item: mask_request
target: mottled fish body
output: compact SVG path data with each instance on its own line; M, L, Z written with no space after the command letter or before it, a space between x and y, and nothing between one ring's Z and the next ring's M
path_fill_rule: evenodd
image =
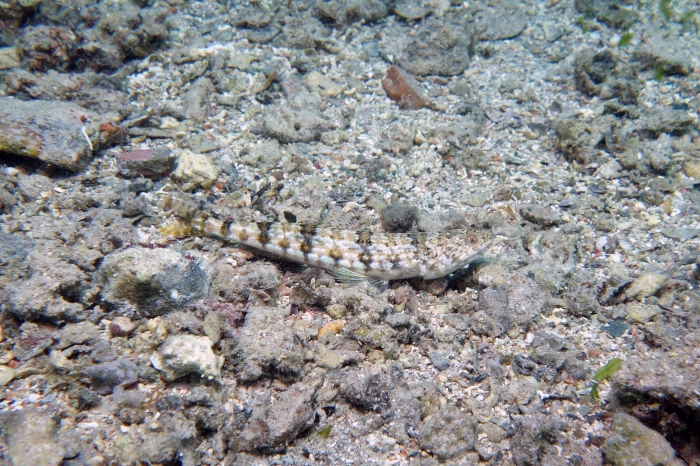
M212 237L235 242L293 261L321 268L333 273L384 280L396 280L417 277L428 279L438 278L465 267L487 249L491 242L485 235L470 229L422 233L379 233L363 230L355 231L310 224L260 222L254 223L239 223L225 222L212 217L196 216L188 222L166 226L161 229L162 233L179 237L195 235Z

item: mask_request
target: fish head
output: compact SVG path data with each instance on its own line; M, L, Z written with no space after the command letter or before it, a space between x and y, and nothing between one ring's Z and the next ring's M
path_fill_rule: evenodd
M492 242L492 237L484 232L472 228L468 229L451 230L432 234L426 242L426 247L424 263L424 269L421 274L421 278L430 279L439 278L465 267L488 249Z

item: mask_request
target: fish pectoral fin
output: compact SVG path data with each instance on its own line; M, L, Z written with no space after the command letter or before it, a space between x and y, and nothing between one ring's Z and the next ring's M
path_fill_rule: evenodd
M384 291L388 288L389 280L379 278L369 277L365 275L345 269L339 269L329 272L337 281L341 283L354 285L364 281L367 281L379 290L380 293Z
M345 269L336 269L329 272L335 279L341 283L350 284L356 284L370 278L362 274Z

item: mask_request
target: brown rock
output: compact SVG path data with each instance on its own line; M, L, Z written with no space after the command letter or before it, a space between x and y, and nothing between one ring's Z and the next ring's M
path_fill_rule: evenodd
M117 158L119 165L120 172L123 176L130 177L146 176L147 177L157 178L169 172L173 169L175 162L175 156L169 149L162 147L153 149L140 149L130 152L117 154Z
M398 103L401 108L406 109L419 109L424 107L428 102L415 78L405 71L395 66L391 66L386 76L382 82L384 88L391 99Z
M51 165L61 167L74 172L84 169L97 151L123 139L126 133L123 129L99 115L69 102L45 101L23 101L3 96L0 100L0 152L39 159Z

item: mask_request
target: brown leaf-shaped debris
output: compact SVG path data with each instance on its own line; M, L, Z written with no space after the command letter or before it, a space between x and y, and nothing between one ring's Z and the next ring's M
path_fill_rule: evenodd
M428 103L427 99L423 94L418 83L413 76L396 66L391 66L382 82L384 88L390 98L398 103L401 108L406 109L419 109L423 107Z

